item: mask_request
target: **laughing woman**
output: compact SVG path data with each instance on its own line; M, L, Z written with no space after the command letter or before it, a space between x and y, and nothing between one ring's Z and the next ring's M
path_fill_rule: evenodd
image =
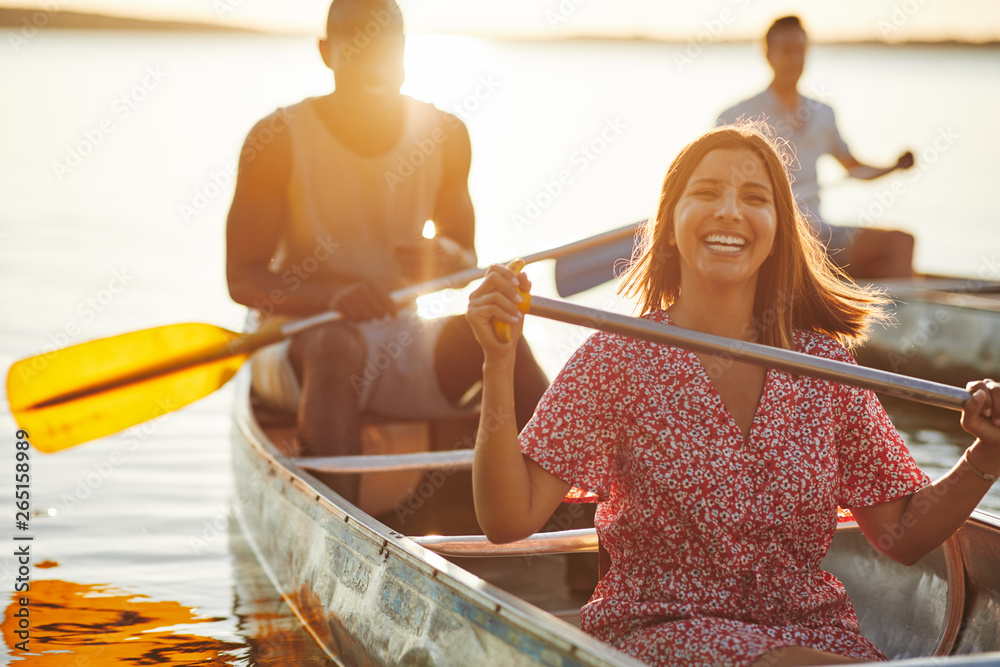
M583 629L629 654L655 665L814 665L885 659L862 635L842 584L819 567L837 527L837 506L850 508L869 542L897 562L912 563L941 543L965 521L1000 471L1000 385L986 380L972 384L961 425L978 438L948 475L932 484L919 469L872 392L609 334L597 333L574 354L542 400L532 420L518 436L513 419L480 427L473 472L476 509L482 528L493 542L515 541L539 529L566 494L591 494L599 499L596 526L612 563L582 614ZM624 279L623 291L639 300L646 319L849 362L849 348L861 342L871 321L882 319L882 297L846 281L831 267L794 204L782 153L773 141L753 126L727 126L710 131L685 148L667 171L656 218L648 224L644 249ZM485 352L483 414L514 414L512 382L515 345L521 329L518 289L529 289L527 278L496 265L471 297L467 316ZM492 331L493 318L512 322L512 342L500 342Z

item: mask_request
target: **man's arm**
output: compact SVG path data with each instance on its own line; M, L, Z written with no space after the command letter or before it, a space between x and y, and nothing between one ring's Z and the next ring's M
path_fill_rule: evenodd
M474 246L475 224L474 211L468 188L468 179L471 163L471 145L466 127L459 119L449 114L443 113L441 148L443 167L442 181L437 194L433 220L436 236L432 239L419 239L397 246L395 250L396 257L406 274L414 281L422 281L444 276L476 266L477 258Z
M887 167L877 167L863 163L858 160L850 153L834 155L846 170L851 177L866 180L872 180L883 176L900 169L907 169L913 166L914 162L914 157L912 153L908 151L899 156L895 164Z
M249 134L241 151L235 193L228 217L226 235L227 259L226 272L231 296L235 302L267 312L305 313L317 310L317 296L301 286L292 293L276 274L268 269L277 247L283 227L288 224L286 189L291 171L291 147L286 124L280 113L276 112L258 122Z
M468 180L471 164L471 143L466 126L456 117L450 114L444 114L443 128L446 134L443 144L443 177L436 204L434 222L437 234L453 241L465 252L464 262L466 267L475 266L477 260L474 246L475 222L473 206L468 188Z

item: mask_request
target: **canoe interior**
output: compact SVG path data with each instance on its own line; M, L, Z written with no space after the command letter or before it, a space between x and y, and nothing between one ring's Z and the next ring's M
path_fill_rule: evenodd
M588 554L564 554L523 557L470 558L450 557L451 562L508 592L579 627L579 610L587 601L597 580L598 554ZM426 473L378 473L382 479L372 482L373 475L366 475L361 484L384 489L396 483L409 491L399 495L389 508L372 516L389 529L403 535L462 535L481 534L473 507L471 474L464 470L448 470ZM473 443L478 417L441 420L430 424L410 424L431 450L443 451ZM285 417L256 410L256 414L267 424L264 430L279 450L287 455L297 454L294 444L294 426ZM593 527L592 506L568 505L561 506L545 530ZM390 429L404 434L407 424L376 424L366 427L365 442L380 440ZM313 473L317 479L325 483L332 475ZM567 578L571 576L577 585L571 589ZM587 575L594 577L587 590Z
M372 518L322 488L324 474L307 475L284 457L296 454L289 420L248 408L241 413L237 410L234 461L240 494L259 493L261 486L277 486L277 490L259 506L248 503L241 523L270 577L320 643L346 664L396 664L403 658L414 664L632 664L625 656L599 646L575 628L588 593L568 588L566 572L571 558L577 573L596 569L597 554L447 559L465 571L449 570L442 559L405 540L401 549L390 549L401 536L479 534L472 503L470 473L461 470L395 474L401 494ZM865 635L892 659L1000 651L1000 518L977 512L952 541L909 568L878 555L853 524L839 530L823 566L845 583ZM475 418L416 425L428 448L446 450L470 444ZM357 600L378 580L382 590L379 611L408 632L405 640L383 634L364 617L367 607ZM517 615L521 629L537 622L546 641L563 648L537 647L538 639L493 629L483 637L482 629ZM394 438L407 431L405 426L373 425L369 437L377 441L396 429ZM460 616L437 622L433 608L445 599ZM579 528L587 517L567 521L565 511L550 524L551 529ZM914 660L913 665L966 664L961 658ZM518 648L517 658L493 658L510 647L498 647L497 636ZM471 619L473 628L454 629L442 640L440 623L456 625ZM531 615L540 609L564 621L551 624ZM310 507L315 505L333 504L333 511ZM307 554L300 554L296 542L305 542ZM346 505L342 518L336 504ZM448 596L434 588L444 586Z

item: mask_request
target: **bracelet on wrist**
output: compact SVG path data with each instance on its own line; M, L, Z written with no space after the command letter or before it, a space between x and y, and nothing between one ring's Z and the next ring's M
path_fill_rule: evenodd
M980 470L967 459L968 450L965 450L960 460L965 463L970 469L980 477L985 480L992 483L998 479L998 476L986 473Z

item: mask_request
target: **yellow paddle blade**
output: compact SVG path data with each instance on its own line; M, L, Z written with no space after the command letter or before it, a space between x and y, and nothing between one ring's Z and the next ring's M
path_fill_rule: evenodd
M209 324L185 323L154 328L88 342L18 361L8 370L7 393L12 413L18 425L29 433L32 444L41 451L50 453L117 432L179 408L211 393L227 382L250 354L241 335Z

